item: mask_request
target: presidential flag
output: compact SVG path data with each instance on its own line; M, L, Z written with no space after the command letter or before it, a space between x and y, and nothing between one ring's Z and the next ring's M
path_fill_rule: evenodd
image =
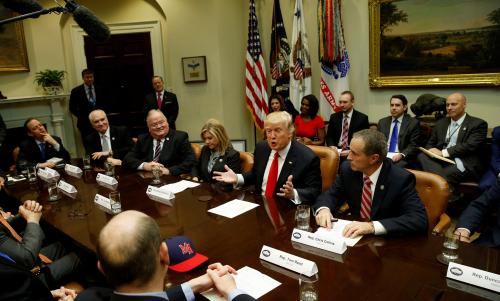
M319 56L321 64L320 97L320 111L323 116L328 116L333 112L337 112L341 110L337 105L337 100L343 91L349 90L348 73L350 67L349 60L344 38L341 14L341 0L320 0L318 7L319 47Z
M290 100L296 109L300 109L300 103L303 96L308 95L312 93L311 86L311 64L306 31L303 15L302 0L296 0L293 23L292 46L292 50L290 56Z
M283 21L279 0L274 0L272 24L270 61L272 81L272 94L277 93L284 97L284 99L288 99L289 95L289 65L290 47L287 40L287 36Z
M265 66L261 48L260 37L258 30L258 22L255 9L255 0L250 0L248 35L248 41L246 59L246 103L248 108L252 114L255 124L259 129L263 129L263 123L268 111L267 100L267 88Z

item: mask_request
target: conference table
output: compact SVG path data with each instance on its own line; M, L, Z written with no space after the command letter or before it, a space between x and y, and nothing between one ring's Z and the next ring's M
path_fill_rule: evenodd
M225 187L217 184L202 183L197 187L188 189L176 194L171 206L150 200L146 194L147 187L151 184L152 176L150 172L136 172L117 168L118 190L121 194L122 210L139 210L149 215L157 221L163 237L185 235L192 239L198 252L209 257L209 263L221 262L237 269L246 266L256 269L282 283L278 287L263 296L258 300L299 300L299 275L259 259L261 248L265 245L314 261L319 269L317 286L320 300L500 300L500 295L495 293L449 280L445 277L447 267L435 259L442 249L443 238L430 235L406 237L385 237L365 236L354 246L341 255L291 242L291 235L294 225L295 205L286 200L277 200L283 222L280 226L273 222L265 201L250 189L226 191ZM106 197L111 190L96 184L96 170L85 171L81 178L71 177L60 169L61 179L78 188L78 196L75 200L64 195L58 202L48 202L47 184L39 179L36 185L21 182L9 187L9 191L22 200L36 199L44 205L43 219L74 242L79 247L94 253L99 232L113 216L94 203L96 192ZM500 254L497 250L461 243L458 251L463 264L496 273L500 273ZM233 199L239 199L258 204L256 208L231 219L207 212L211 208L221 205ZM187 273L168 272L168 283L179 284L203 273L206 265ZM163 176L162 180L165 184L180 181L179 177ZM71 213L76 209L83 210L85 216L75 216ZM314 220L310 223L314 230ZM201 296L197 296L201 300L205 299Z

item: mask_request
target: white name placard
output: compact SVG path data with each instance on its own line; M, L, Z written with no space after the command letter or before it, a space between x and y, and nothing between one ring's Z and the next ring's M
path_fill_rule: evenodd
M107 209L111 210L111 203L110 199L103 196L99 194L96 194L94 200L95 203Z
M310 277L316 274L318 270L316 263L312 261L284 252L265 245L263 245L260 254L260 259L264 260L285 268L304 275Z
M41 179L47 182L52 182L57 181L60 177L59 173L55 170L50 168L40 168L39 170L38 168L37 174L40 178Z
M175 195L170 191L169 191L152 186L148 186L147 190L146 191L147 196L152 200L171 206L173 205L171 201L171 200L175 198Z
M75 198L77 194L77 189L72 185L62 180L58 182L58 189L64 193L72 198Z
M307 245L321 249L339 254L343 254L347 250L347 246L344 239L337 239L332 237L328 237L317 233L313 233L305 231L298 229L294 229L291 236L291 240L295 242L301 243Z
M98 173L96 177L96 182L100 185L107 187L113 188L113 189L117 187L118 181L114 178L110 176L108 176L104 174Z
M477 286L498 292L500 292L500 275L463 265L451 262L449 263L446 277L452 279L456 280Z
M65 172L69 175L75 177L81 177L82 173L83 173L81 169L77 166L72 165L68 164L66 164L65 167Z

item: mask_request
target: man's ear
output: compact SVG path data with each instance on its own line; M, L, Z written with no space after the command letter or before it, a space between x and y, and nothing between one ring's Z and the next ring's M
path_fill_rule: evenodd
M381 159L380 161L380 155L378 154L375 154L371 155L371 163L374 164L377 162L382 161Z
M97 263L97 267L100 272L101 272L104 276L105 274L101 265L100 261L98 259Z
M166 244L167 243L163 241L160 246L160 252L159 250L160 260L161 264L167 266L169 265L169 259L168 248Z

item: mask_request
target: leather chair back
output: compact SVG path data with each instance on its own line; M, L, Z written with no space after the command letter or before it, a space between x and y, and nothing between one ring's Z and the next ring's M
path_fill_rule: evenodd
M339 155L336 149L333 149L329 147L322 146L306 145L320 158L320 165L322 181L322 192L326 191L332 185L336 178L338 170L339 164Z
M196 160L198 161L201 155L201 148L200 144L195 143L191 143L191 147L195 155Z
M252 170L254 162L254 158L252 153L240 151L239 153L240 157L241 165L241 172L244 173L249 172Z
M439 175L428 172L406 169L415 175L416 179L416 190L426 209L428 218L429 228L434 229L437 224L440 223L440 219L442 219L447 207L450 193L447 181Z

